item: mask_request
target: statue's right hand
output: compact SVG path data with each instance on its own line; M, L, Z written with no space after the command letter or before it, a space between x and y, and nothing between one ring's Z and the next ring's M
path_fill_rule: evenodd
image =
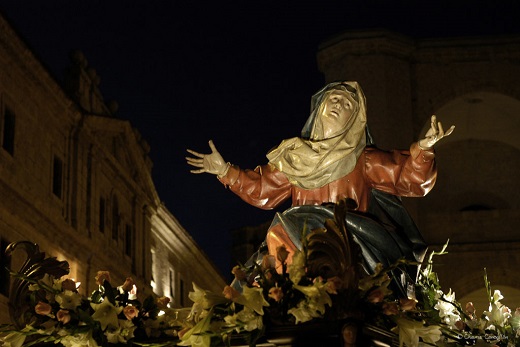
M196 167L197 169L190 170L190 172L196 174L205 173L209 173L217 175L221 177L226 175L229 168L229 165L224 160L220 154L217 150L211 139L209 145L211 150L211 154L205 154L199 153L189 149L186 150L195 157L186 157L187 163L192 166Z

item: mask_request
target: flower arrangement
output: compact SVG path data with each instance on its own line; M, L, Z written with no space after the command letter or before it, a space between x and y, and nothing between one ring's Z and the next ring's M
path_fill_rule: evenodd
M26 300L30 301L27 324L21 328L6 324L0 328L0 340L4 346L29 346L41 343L59 343L65 346L100 346L123 345L160 346L190 346L205 347L221 345L232 346L236 337L240 337L240 343L254 346L260 337L269 335L270 329L279 325L297 326L314 322L353 321L365 326L370 325L392 333L399 346L414 347L421 345L443 346L486 345L505 347L520 346L520 308L513 313L500 302L502 295L496 289L493 293L490 284L485 277L485 284L489 298L489 309L478 316L471 302L463 306L457 302L453 291L443 292L433 268L433 256L445 254L447 245L439 252L432 252L406 296L398 295L392 290L392 274L396 269L411 264L403 259L387 269L380 267L371 276L357 276L354 264L331 276L314 275L309 269L318 268L313 261L312 233L305 238L304 248L293 255L291 265L287 264L288 251L282 246L278 248L276 258L283 267L278 272L275 267L276 259L271 255L264 256L263 261L250 272L240 265L232 269L235 281L218 294L207 291L194 284L189 296L193 303L192 307L180 309L168 308L169 299L150 296L141 303L137 298L132 279L128 278L121 286L112 287L109 272L100 271L96 277L98 288L87 299L78 294L77 285L73 280L44 275L37 280L17 275L30 283Z
M194 292L190 292L190 298L194 303L190 316L194 325L179 333L181 340L180 346L211 346L219 342L230 344L233 333L245 335L248 343L252 346L258 338L264 334L267 322L278 324L297 324L324 317L328 307L332 306L331 296L336 292L337 281L333 278L326 280L320 277L310 278L306 276L305 265L305 252L297 252L293 258L293 263L287 268L286 261L288 253L285 246L278 247L277 257L283 266L283 271L279 274L275 268L275 260L273 256L269 255L264 256L261 264L257 266L253 272L249 272L240 266L235 266L232 271L235 276L235 281L224 288L222 295L217 295L203 290L194 285Z
M9 325L1 326L3 346L28 346L46 343L59 343L66 347L91 346L102 346L132 343L138 345L142 345L141 341L147 340L158 341L156 345L164 345L164 341L175 335L174 327L181 324L175 323L179 312L168 308L169 298L150 296L141 303L136 297L136 287L132 278L128 277L123 284L117 287L111 285L110 273L106 271L98 271L96 278L98 288L87 298L77 293L80 284L69 278L55 278L47 274L38 280L24 278L31 283L28 287L28 298L32 311L24 313L29 322L20 331Z
M365 298L376 307L376 314L371 317L372 322L392 331L398 336L400 346L414 347L419 345L420 341L427 345L444 346L489 345L496 347L506 347L520 346L520 307L513 315L510 309L499 301L504 298L498 290L492 291L490 283L484 274L484 281L488 295L489 309L478 315L472 302L468 302L464 308L455 298L455 293L450 290L446 294L442 290L437 276L433 269L433 256L446 254L447 242L440 252L431 252L429 257L424 267L420 272L412 296L397 298L388 291L389 278L388 274L390 269L378 271L363 283ZM366 291L369 285L373 289Z

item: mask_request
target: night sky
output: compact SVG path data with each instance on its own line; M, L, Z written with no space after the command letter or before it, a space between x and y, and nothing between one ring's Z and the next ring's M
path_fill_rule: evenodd
M0 0L0 10L57 80L61 81L64 69L69 65L68 53L74 49L80 49L101 78L100 88L106 100L117 100L120 107L116 117L130 121L151 145L150 157L154 163L153 177L160 199L227 277L230 267L230 230L247 225L256 225L272 219L275 211L262 211L247 205L227 190L211 175L192 175L185 161L186 147L202 152L209 151L208 140L212 138L225 160L249 169L266 162L265 153L283 139L298 135L308 115L311 95L323 86L324 78L317 68L316 55L320 43L346 30L384 28L415 38L516 34L520 33L516 1L347 1L212 1L50 0Z

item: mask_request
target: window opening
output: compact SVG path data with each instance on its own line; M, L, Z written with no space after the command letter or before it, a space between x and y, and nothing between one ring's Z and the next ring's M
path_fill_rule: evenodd
M99 229L101 233L104 233L105 231L105 216L106 206L106 202L105 198L101 197L99 201Z
M0 294L1 294L7 297L9 295L10 283L10 277L9 270L11 266L10 258L5 255L5 251L9 244L9 242L2 237L0 240Z
M3 127L2 148L10 154L14 156L15 124L15 113L11 109L6 107L5 109L3 123Z
M116 241L117 241L118 237L119 221L119 212L118 201L116 196L114 196L112 206L112 239Z
M62 197L62 192L63 170L63 163L61 159L54 155L53 164L52 189L53 194L57 197L61 199Z

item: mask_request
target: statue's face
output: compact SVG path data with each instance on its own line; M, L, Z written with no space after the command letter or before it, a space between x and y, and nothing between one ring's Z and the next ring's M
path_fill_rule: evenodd
M322 106L321 118L323 130L323 138L325 139L333 137L339 134L344 128L344 127L354 112L356 107L355 102L351 99L346 91L340 90L334 90L328 94L323 101Z

